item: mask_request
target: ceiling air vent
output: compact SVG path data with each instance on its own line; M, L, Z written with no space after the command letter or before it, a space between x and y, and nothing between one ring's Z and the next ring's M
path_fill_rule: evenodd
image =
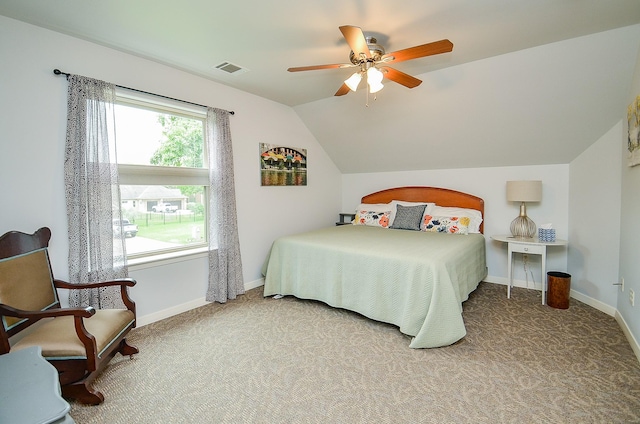
M240 66L239 66L227 61L226 61L214 67L216 70L229 74L238 75L244 73L248 71L249 70Z

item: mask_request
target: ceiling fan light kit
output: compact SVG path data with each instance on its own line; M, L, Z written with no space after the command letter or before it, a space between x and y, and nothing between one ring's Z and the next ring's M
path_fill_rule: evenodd
M374 67L369 67L366 72L367 78L367 82L369 86L369 92L373 94L381 90L384 86L382 83L384 76L382 72L378 69ZM366 71L359 71L350 76L344 83L349 87L349 89L355 92L359 85L363 75Z
M400 62L428 56L450 52L453 50L453 44L447 39L412 47L387 54L384 48L378 44L375 37L365 37L360 27L346 25L339 28L351 50L349 57L351 64L334 64L311 66L289 68L288 72L294 72L311 70L359 67L360 69L349 77L336 92L334 96L341 96L346 94L350 91L356 91L365 73L367 74L367 81L370 93L376 93L384 87L381 81L385 78L409 88L417 87L422 81L412 76L387 66L387 64Z

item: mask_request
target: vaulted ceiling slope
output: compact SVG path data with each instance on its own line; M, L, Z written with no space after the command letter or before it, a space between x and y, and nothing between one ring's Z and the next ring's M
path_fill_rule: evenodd
M293 107L343 173L488 167L569 163L600 138L625 116L632 79L640 46L640 24L528 49L418 75L425 82L411 90L387 84L374 100L363 91L347 96L330 98Z
M258 1L154 0L91 2L80 0L1 0L0 14L144 57L293 107L343 173L569 162L611 128L623 114L639 46L640 1L636 0L482 0L408 0L400 3L383 0L286 0ZM397 64L396 68L425 81L413 90L388 82L375 101L362 90L336 99L332 95L353 70L338 69L288 73L288 67L347 62L349 49L337 27L343 25L359 26L390 52L446 38L455 43L453 52ZM215 68L226 61L244 69L231 75Z

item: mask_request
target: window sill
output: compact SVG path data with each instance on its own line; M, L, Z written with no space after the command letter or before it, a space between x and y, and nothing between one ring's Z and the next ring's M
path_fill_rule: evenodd
M129 270L133 271L165 265L199 258L208 257L209 247L202 247L194 249L177 252L173 252L146 257L131 259L127 260Z

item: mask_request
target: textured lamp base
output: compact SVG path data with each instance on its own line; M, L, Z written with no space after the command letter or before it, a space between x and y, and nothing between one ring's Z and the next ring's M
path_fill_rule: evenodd
M510 231L514 237L527 238L533 238L536 233L536 226L534 222L526 216L521 215L515 218L512 222L510 226Z

